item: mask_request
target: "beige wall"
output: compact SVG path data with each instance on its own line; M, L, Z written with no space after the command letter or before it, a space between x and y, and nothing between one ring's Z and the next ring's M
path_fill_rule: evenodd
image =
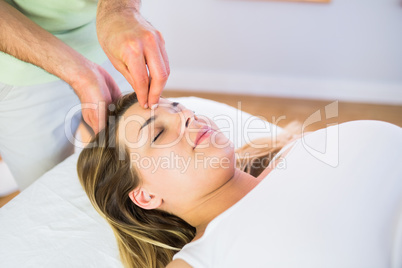
M333 0L327 4L290 2L231 0L143 0L142 12L164 35L171 64L172 72L167 88L229 92L311 98L402 104L402 2L398 0Z

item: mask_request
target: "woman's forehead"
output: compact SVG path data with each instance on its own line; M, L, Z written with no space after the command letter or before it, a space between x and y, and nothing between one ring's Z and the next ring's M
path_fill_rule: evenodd
M170 104L173 102L169 100L161 97L159 101L159 104Z
M135 114L137 115L148 116L152 113L152 110L149 108L146 109L142 108L138 102L137 102L131 106L122 116L129 116ZM169 100L164 98L160 98L158 105L161 106L171 105L172 101Z
M164 107L171 106L172 101L160 97L159 106L156 110L146 109L142 108L138 102L131 106L119 119L119 138L125 140L126 142L130 141L133 142L138 141L141 127L145 124L145 122L155 115L160 107Z

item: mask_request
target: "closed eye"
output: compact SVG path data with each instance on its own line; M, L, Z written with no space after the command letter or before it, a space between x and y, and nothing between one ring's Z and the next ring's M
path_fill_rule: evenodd
M154 143L162 133L163 133L164 129L163 130L159 132L153 140L152 143Z

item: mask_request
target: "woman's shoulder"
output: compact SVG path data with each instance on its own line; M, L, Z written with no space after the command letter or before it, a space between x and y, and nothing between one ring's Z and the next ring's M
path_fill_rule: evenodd
M193 266L191 266L185 261L181 259L176 259L174 260L167 265L166 268L190 268Z

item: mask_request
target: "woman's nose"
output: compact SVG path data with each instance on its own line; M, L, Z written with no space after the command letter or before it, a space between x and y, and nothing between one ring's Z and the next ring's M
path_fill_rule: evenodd
M184 119L185 120L184 125L185 128L189 128L190 125L195 118L194 118L195 116L193 111L188 109L184 109L182 110Z
M191 124L194 119L194 113L192 110L186 109L179 109L175 112L168 113L166 119L169 121L168 124L173 127L177 130L178 134L182 134L189 128Z

